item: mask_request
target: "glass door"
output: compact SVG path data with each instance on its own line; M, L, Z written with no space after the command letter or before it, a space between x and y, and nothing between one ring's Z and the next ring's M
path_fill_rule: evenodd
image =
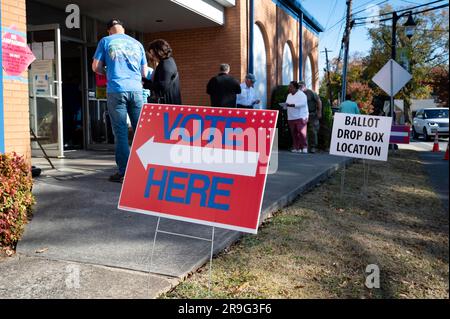
M48 25L28 26L27 35L30 47L37 59L31 64L29 71L30 119L30 126L36 135L38 140L50 157L64 157L63 136L62 84L61 61L61 36L60 29L58 24L50 24ZM41 156L42 153L36 141L33 141L31 146L33 156Z

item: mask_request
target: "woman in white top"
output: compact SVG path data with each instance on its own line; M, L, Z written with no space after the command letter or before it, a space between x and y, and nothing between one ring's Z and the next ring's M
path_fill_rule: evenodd
M307 97L300 89L298 82L292 81L289 86L289 94L286 101L288 120L289 127L292 135L293 143L293 147L292 152L297 153L308 153L307 134L307 127L309 115L308 107L307 102Z

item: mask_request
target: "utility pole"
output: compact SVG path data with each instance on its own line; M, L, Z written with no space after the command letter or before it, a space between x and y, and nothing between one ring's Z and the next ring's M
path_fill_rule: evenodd
M341 101L345 100L346 93L347 89L347 75L348 65L349 53L350 35L352 27L351 14L352 16L352 4L353 0L348 0L346 1L347 9L346 26L344 38L344 56L343 67L342 84Z
M334 51L328 51L328 49L326 48L324 49L326 50L321 52L325 52L326 58L326 70L327 74L328 90L328 96L330 103L331 108L333 105L333 101L331 83L330 70L328 53Z

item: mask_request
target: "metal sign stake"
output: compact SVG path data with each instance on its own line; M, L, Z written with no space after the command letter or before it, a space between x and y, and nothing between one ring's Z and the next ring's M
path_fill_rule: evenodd
M156 238L158 233L160 221L160 219L162 218L158 217L157 226L155 232L152 248L150 260L150 262L148 274L149 274L148 279L148 291L150 291L150 278L151 272L153 265L154 249L155 251Z
M212 235L210 239L182 234L159 230L160 220L161 222L161 217L158 217L157 226L156 228L151 251L149 268L148 273L148 286L147 288L150 292L150 276L152 272L153 266L154 253L156 244L156 241L158 233L166 234L170 235L183 237L185 238L196 239L212 243L211 244L210 258L209 281L209 293L211 297L212 275L212 268L214 248L215 228L213 225L212 230Z
M210 297L212 296L211 292L212 280L212 265L213 261L214 243L215 232L215 228L213 225L212 230L211 247L210 257L210 261L209 278L209 293Z
M366 200L368 197L368 183L369 175L370 165L369 161L363 160L363 171L364 169L363 176L363 193Z
M344 192L345 182L346 166L346 165L345 162L342 168L341 179L340 197L342 199Z

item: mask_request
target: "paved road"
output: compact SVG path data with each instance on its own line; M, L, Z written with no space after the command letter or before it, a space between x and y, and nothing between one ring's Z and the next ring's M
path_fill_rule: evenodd
M431 152L433 148L434 142L432 141L426 141L420 138L415 140L413 139L409 145L400 145L398 146L402 149L406 149L419 151L424 152ZM449 139L439 139L439 145L441 152L445 152L446 149L448 144Z
M439 144L441 152L435 153L431 152L434 142L427 142L420 139L418 140L413 140L410 145L403 145L399 147L402 149L407 149L419 151L420 155L433 187L435 191L441 199L448 212L449 204L449 162L443 160L448 144L448 139L440 139Z

